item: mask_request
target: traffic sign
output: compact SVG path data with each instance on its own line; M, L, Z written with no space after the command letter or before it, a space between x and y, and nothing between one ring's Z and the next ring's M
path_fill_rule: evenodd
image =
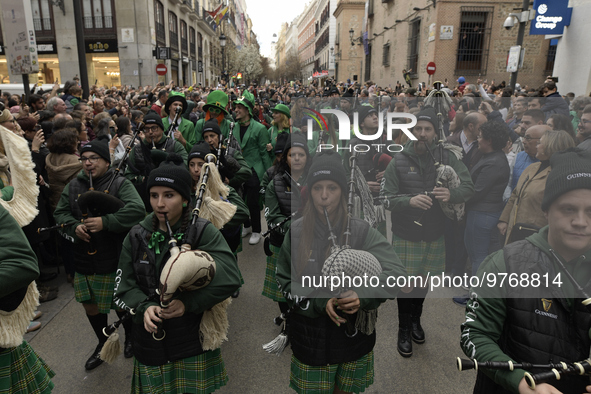
M427 73L429 75L433 75L436 71L436 64L433 62L429 62L427 65L427 69L426 67Z
M156 67L156 72L157 74L162 76L166 74L167 73L167 69L166 65L162 64L158 64Z

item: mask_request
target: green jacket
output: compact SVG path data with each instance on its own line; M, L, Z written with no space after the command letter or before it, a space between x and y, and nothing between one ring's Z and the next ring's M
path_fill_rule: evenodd
M14 187L12 186L4 186L4 184L1 179L0 182L0 199L5 200L3 201L8 201L12 200L14 193Z
M197 142L193 123L189 120L181 117L181 121L178 129L181 133L183 137L186 141L185 150L186 148L187 153L190 152L194 144ZM165 134L170 126L169 120L169 116L162 119L164 127Z
M16 221L8 212L4 207L0 205L0 223L2 223L0 230L0 268L0 297L4 297L28 285L39 276L39 269L36 256L32 250L30 245L22 230Z
M195 130L196 142L201 141L203 140L203 136L202 134L205 121L205 119L199 119L196 124L194 130ZM222 136L224 140L228 138L230 127L232 120L231 120L226 117L222 122L220 126Z
M115 213L101 216L103 224L103 229L115 233L123 233L127 231L145 217L145 208L141 198L133 185L126 179L121 185L116 197L125 202L125 206ZM79 221L73 215L70 207L69 190L69 183L63 190L63 191L53 216L58 224L75 222ZM82 242L75 234L75 229L82 223L67 227L61 230L62 234L75 243ZM82 169L76 178L87 181L89 179Z
M143 183L144 177L142 174L139 174L132 171L132 167L136 167L135 154L136 149L141 149L140 145L136 145L129 154L129 158L128 163L131 163L131 167L129 164L127 167L124 176L129 180L135 185L139 185ZM188 154L187 150L183 147L181 143L175 140L174 148L174 152L182 157L186 166L187 164ZM156 145L162 144L166 141L167 137L163 134L162 138ZM141 144L149 145L144 138Z
M384 236L380 234L377 230L370 227L361 250L367 251L375 256L382 266L382 272L379 276L379 282L384 286L381 288L357 288L356 291L360 299L361 309L369 310L376 309L387 299L393 299L399 289L395 287L389 287L385 284L389 276L395 277L406 276L405 268L395 252L393 247ZM285 236L279 255L277 266L276 278L289 305L291 306L296 302L291 293L292 284L291 259L291 228ZM319 317L326 314L326 304L329 298L312 298L310 302L310 307L306 310L297 309L297 313L313 318ZM376 295L382 297L384 298L376 298Z
M409 207L411 197L396 197L396 194L402 194L406 192L399 189L399 181L395 164L395 159L392 159L386 169L381 187L380 196L387 199L389 203L388 209L393 212L399 212ZM453 204L457 204L468 201L474 193L474 186L469 172L466 167L452 152L448 152L448 163L455 171L459 177L461 182L460 186L450 190L450 198L449 203ZM428 165L433 165L433 160L428 153L418 156L414 149L414 141L409 141L404 147L403 151L395 154L402 154L413 157L419 164L419 173L424 174ZM432 151L437 147L434 141L430 148Z
M205 228L202 234L199 249L209 253L216 263L216 270L214 278L210 284L198 290L182 292L177 297L185 305L185 313L199 314L230 297L240 286L240 273L235 258L221 234L213 225L209 224ZM158 306L158 302L143 302L147 296L140 288L136 281L133 266L131 244L128 234L124 242L117 272L114 301L121 308L136 308L136 313L133 319L135 323L142 324L145 310L152 305ZM170 256L169 251L168 237L167 234L159 244L160 253L156 255L156 265L160 273ZM137 225L151 232L155 229L152 228L153 212ZM178 231L182 220L178 220L172 228L173 232Z
M240 126L237 122L234 127L233 134L241 148L245 160L253 169L256 173L260 181L263 177L264 173L272 164L272 162L267 151L266 146L270 141L269 133L262 124L254 120L251 120L243 139L241 138L240 131Z
M462 325L462 331L460 343L465 354L479 361L506 361L512 359L502 351L497 343L501 337L506 320L506 301L508 285L508 277L502 288L486 286L471 289L472 296L466 308L466 320ZM526 371L519 369L511 371L481 369L481 370L497 383L514 393L518 393L518 386ZM486 273L487 277L495 274L498 281L501 277L497 274L507 272L504 257L503 250L499 250L486 258L480 266L476 275L480 277ZM581 283L587 283L591 277L591 249L584 254L585 259L579 257L565 264L573 276ZM548 225L537 233L525 238L553 261L548 242ZM573 285L565 276L561 274L561 285L565 294L573 294ZM554 272L563 272L557 265ZM567 299L568 304L573 305L573 299ZM550 277L548 281L552 282L555 278ZM520 362L524 360L513 360L513 362Z

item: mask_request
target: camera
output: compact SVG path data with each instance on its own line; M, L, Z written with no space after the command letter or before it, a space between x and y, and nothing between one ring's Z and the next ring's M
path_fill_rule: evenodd
M514 18L513 16L508 16L504 22L503 27L507 30L509 30L513 27L515 23Z

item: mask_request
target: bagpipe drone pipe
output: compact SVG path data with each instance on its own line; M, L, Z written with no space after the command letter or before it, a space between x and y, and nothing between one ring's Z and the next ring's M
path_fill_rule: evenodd
M208 285L214 279L216 271L216 263L209 253L198 249L201 236L205 227L211 223L219 229L230 220L236 211L236 207L232 204L221 200L220 197L227 197L228 190L222 181L215 165L216 159L213 154L208 154L205 158L206 162L203 166L199 183L199 187L196 191L196 204L192 211L192 218L179 247L166 216L165 220L169 235L170 255L160 274L159 289L152 295L143 300L138 306L146 302L159 300L162 309L168 307L176 295L185 291L196 291ZM226 310L232 299L228 298L203 313L199 329L203 350L212 350L218 348L223 341L227 339L228 323ZM130 308L119 320L103 329L103 334L109 338L102 351L100 357L105 361L110 362L114 361L121 351L117 330L120 325L135 314L135 308ZM166 334L162 323L156 323L158 330L153 335L153 339L159 341L163 340Z

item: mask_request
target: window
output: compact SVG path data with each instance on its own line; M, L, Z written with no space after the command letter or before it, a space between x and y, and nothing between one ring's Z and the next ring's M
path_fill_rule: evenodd
M188 44L187 29L187 25L185 21L181 20L180 23L180 27L181 45L181 49L184 54L188 54Z
M157 41L160 46L166 46L165 29L164 13L164 9L163 4L159 1L155 1L155 21L156 29Z
M388 43L383 46L383 54L382 65L385 67L389 67L390 65L390 43Z
M177 17L173 12L169 12L169 27L170 43L170 47L173 49L178 50L178 28L177 21L178 21Z
M196 52L196 33L194 28L190 26L189 30L190 50L191 57L195 58Z
M422 19L418 18L410 22L408 44L407 68L412 74L416 74L418 69L418 63L420 40L420 30L421 20Z
M371 57L372 45L368 43L368 52L365 57L365 80L367 81L371 80Z
M104 34L104 29L114 30L114 20L112 10L113 7L111 1L113 0L83 0L84 27L89 34Z
M457 56L457 60L455 70L456 74L469 75L486 74L490 39L490 32L494 7L461 7L461 18Z
M37 36L43 35L47 35L47 33L53 33L52 25L51 12L51 8L49 4L49 0L31 0L34 28Z
M198 33L197 38L198 54L198 58L201 59L202 57L203 49L203 43L202 34L200 33Z
M374 0L368 0L368 17L372 17L374 13Z
M551 39L550 42L547 57L546 64L544 72L544 75L552 75L553 73L554 66L556 55L558 39Z

